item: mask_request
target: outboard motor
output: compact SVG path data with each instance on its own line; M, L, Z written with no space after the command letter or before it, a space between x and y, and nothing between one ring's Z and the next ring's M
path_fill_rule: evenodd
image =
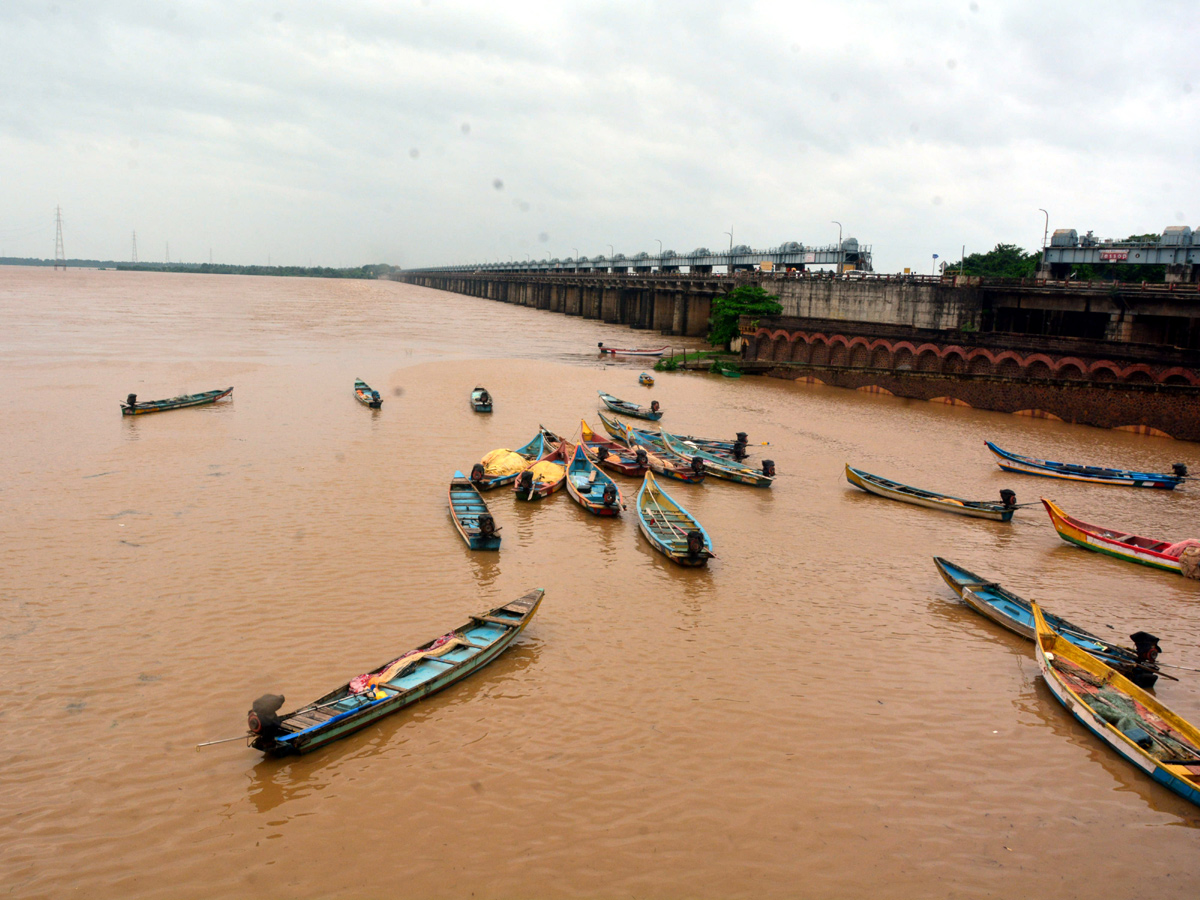
M1017 504L1017 499L1014 491L1007 489L1000 490L1000 495L1002 503L1005 508L1016 508Z
M691 458L690 465L694 474L701 475L705 473L705 465L704 461L701 457L695 456Z
M604 347L604 343L601 341L602 342L598 342L598 347L602 349Z
M1142 631L1130 635L1135 645L1138 663L1147 666L1154 666L1161 651L1157 636Z
M607 459L609 455L609 451L607 447L602 446L597 448L596 454L599 461L603 462Z
M638 465L644 468L648 467L648 458L645 450L640 447L636 449L635 454L636 460Z
M247 715L247 724L249 732L259 737L271 739L282 733L281 721L277 714L285 701L285 697L281 695L266 694L254 701L251 709Z
M743 461L747 456L745 441L739 440L733 444L732 452L733 458L737 461Z
M486 537L490 537L494 535L496 530L495 521L491 514L487 513L479 514L478 521L478 525L481 536Z
M373 402L378 403L380 402L380 395L378 391L372 390L372 398Z
M527 499L532 497L534 490L534 478L531 470L527 469L520 473L517 482L517 490L519 494L524 493Z
M486 391L481 392L479 399L481 404L490 405L492 401L489 393L485 390Z
M735 437L737 442L744 444L748 444L748 435L744 432L737 432Z
M690 530L687 534L687 552L689 557L693 559L700 557L704 550L705 542L703 533L697 530Z
M764 476L772 478L776 476L776 470L774 460L764 459L762 462L762 473Z
M1172 466L1173 473L1177 476L1181 478L1188 476L1188 468L1186 464L1180 463L1174 463ZM132 399L131 404L132 406Z
M604 487L602 497L604 506L612 506L616 503L618 494L616 486L611 482L607 482Z
M472 483L478 484L484 480L485 476L485 469L482 463L477 463L472 466L469 478Z
M660 409L660 403L656 400L652 400L650 406L651 411L657 413Z
M127 396L127 405L132 408L136 407L137 395L132 393Z

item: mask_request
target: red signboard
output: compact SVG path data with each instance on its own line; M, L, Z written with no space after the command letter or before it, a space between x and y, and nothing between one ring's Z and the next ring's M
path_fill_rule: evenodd
M1102 250L1099 255L1102 260L1110 260L1123 261L1128 259L1128 251L1124 250Z

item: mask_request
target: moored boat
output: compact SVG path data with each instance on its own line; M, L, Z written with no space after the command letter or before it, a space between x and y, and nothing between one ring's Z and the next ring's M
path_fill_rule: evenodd
M380 409L382 404L382 400L378 391L373 390L366 382L359 378L355 380L354 390L357 398L361 403L373 409Z
M1139 536L1091 524L1066 514L1051 500L1041 499L1059 536L1069 543L1113 557L1163 570L1179 573L1191 578L1200 578L1200 539L1186 539L1174 542Z
M544 592L538 588L507 604L472 617L465 624L349 682L309 704L284 715L277 714L285 701L283 695L265 695L256 700L248 716L249 745L273 757L308 753L371 724L470 675L492 662L515 640L539 608Z
M518 499L533 501L544 499L562 488L566 480L566 472L561 449L555 447L552 451L531 464L519 473L513 485L513 489Z
M608 418L602 413L598 413L604 427L615 440L623 443L635 452L640 451L646 456L646 467L657 475L690 483L702 483L706 475L703 459L694 459L689 462L681 459L668 451L659 436L634 429L617 420Z
M1010 522L1016 508L1016 494L1009 490L1001 491L1001 502L981 501L970 501L939 493L913 487L856 469L847 464L845 468L845 475L849 483L869 493L895 500L932 509L968 516L1006 522Z
M663 430L661 437L667 449L677 456L693 464L696 459L702 460L706 473L722 479L758 487L770 487L776 474L773 460L763 460L761 471L728 458L708 452Z
M1119 754L1161 784L1195 804L1200 805L1200 730L1101 660L1068 641L1051 628L1038 604L1032 603L1037 661L1043 678L1057 700L1082 724Z
M612 411L633 417L656 421L661 419L663 413L657 400L652 400L649 407L644 407L634 403L620 399L603 391L597 391L604 404Z
M654 548L678 564L690 567L699 567L707 564L708 559L715 557L711 538L698 520L673 498L659 487L653 473L647 472L637 498L637 509L639 529Z
M603 342L598 342L599 351L601 354L618 355L652 357L660 357L666 352L668 348L664 347L657 349L627 349L606 347Z
M449 509L456 528L470 548L474 550L498 550L501 542L500 527L496 524L476 486L460 471L455 471L448 492Z
M121 404L122 415L139 415L170 410L211 404L230 395L233 390L232 386L226 389L220 389L155 401L137 401L137 395L132 393L128 395L126 402Z
M1091 483L1172 490L1187 478L1187 466L1181 463L1174 464L1174 473L1153 473L1065 463L1024 456L1006 451L989 441L985 441L985 446L995 455L998 465L1006 471Z
M481 386L476 386L472 391L470 397L470 402L474 411L482 413L489 413L493 411L493 401L491 396L487 390Z
M543 436L540 432L530 442L515 450L504 448L494 450L485 455L481 461L473 465L469 478L481 490L489 490L512 483L523 469L531 462L539 459L547 452Z
M654 378L649 373L643 372L639 376L638 381L640 385L647 386L654 386Z
M566 457L567 447L571 448L566 470L566 488L571 497L587 511L595 515L608 517L617 516L625 505L620 489L612 478L596 466L588 456L582 444L573 446L566 444L560 449Z
M1034 620L1031 603L994 582L986 580L966 569L940 557L933 558L940 575L968 606L985 617L1028 640L1035 640ZM1062 618L1043 612L1045 618L1052 628L1070 642L1101 658L1140 687L1149 689L1156 683L1159 672L1156 662L1161 650L1156 636L1140 631L1130 636L1136 650L1113 643Z
M590 428L585 420L581 420L580 444L591 459L599 465L627 476L641 478L648 467L648 459L645 451L641 449L632 449L623 443L601 438Z

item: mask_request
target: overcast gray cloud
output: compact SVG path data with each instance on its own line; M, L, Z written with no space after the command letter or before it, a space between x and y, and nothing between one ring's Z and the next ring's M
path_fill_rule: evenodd
M1011 241L1032 249L1040 242L1044 207L1053 227L1075 227L1117 237L1179 223L1200 227L1200 70L1195 6L1182 0L1145 6L1102 2L1080 6L1028 2L650 3L483 4L439 2L188 3L6 0L0 8L0 255L52 256L54 205L63 207L68 256L128 259L135 229L141 259L175 259L300 265L427 264L617 252L726 246L731 226L736 244L832 243L838 228L874 246L876 269L928 268L933 252L948 258Z

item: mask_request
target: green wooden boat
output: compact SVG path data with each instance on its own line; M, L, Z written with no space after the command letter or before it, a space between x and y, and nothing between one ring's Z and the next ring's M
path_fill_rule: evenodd
M137 401L137 394L129 394L126 402L121 404L122 415L130 416L210 404L230 395L233 390L232 386L226 389L220 389L162 400L152 401Z

